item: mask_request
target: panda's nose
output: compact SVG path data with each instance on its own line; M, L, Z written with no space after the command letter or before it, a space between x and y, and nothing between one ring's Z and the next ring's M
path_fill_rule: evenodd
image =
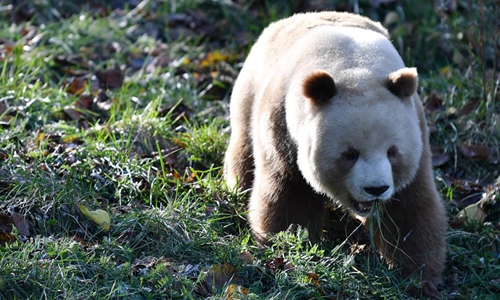
M382 186L374 186L364 187L365 192L366 192L371 195L377 197L381 195L390 188L389 187L388 185L384 185Z

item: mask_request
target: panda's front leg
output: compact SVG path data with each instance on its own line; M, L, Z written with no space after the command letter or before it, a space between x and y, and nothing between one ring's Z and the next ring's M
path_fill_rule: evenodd
M269 234L276 233L287 230L291 224L295 224L300 225L308 229L309 235L309 239L313 242L319 242L325 220L326 210L325 208L324 197L313 192L310 186L303 180L294 181L281 177L276 174L269 174L262 170L256 172L254 184L249 203L249 221L254 237L259 244L266 244Z
M381 252L388 260L403 268L403 275L416 277L424 281L430 281L436 284L442 283L442 273L444 269L446 248L446 236L447 220L445 211L432 182L425 183L422 179L418 179L401 192L396 194L393 199L383 205L380 222L372 218L367 221L373 222L372 227L375 232L375 241Z

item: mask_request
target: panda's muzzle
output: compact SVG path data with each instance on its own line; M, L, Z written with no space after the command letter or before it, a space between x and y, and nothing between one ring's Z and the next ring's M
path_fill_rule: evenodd
M371 211L376 201L381 199L381 197L390 187L387 185L383 185L381 186L368 186L363 188L364 191L370 196L371 200L362 202L360 201L355 201L353 206L357 213L361 215L368 215Z
M381 186L368 186L363 188L366 193L377 198L387 191L389 188L389 186L387 185L383 185Z
M353 206L356 210L358 214L362 215L366 215L370 213L372 209L373 205L375 201L363 202L359 202L355 201Z

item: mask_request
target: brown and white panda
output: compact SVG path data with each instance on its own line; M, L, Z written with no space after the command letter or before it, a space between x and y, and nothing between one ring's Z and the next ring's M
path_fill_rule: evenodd
M388 33L380 24L360 16L346 13L322 12L295 15L272 24L263 32L253 47L234 86L230 104L232 132L225 159L225 174L228 185L245 189L251 188L248 217L253 234L259 243L265 243L269 234L285 230L293 223L307 227L312 242L320 239L326 216L325 201L334 201L368 224L370 220L370 212L374 203L379 203L382 210L381 228L375 229L375 242L380 252L390 261L402 265L404 276L416 276L425 281L440 283L445 260L447 217L434 184L427 128L421 101L416 93L418 77L415 69L406 67L397 52L388 39Z

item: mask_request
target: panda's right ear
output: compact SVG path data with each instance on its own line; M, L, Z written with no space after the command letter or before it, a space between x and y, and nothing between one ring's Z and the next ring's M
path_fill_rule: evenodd
M327 72L323 70L316 70L305 77L303 84L303 92L304 96L308 98L317 103L323 103L331 99L337 92L334 80L332 76Z

